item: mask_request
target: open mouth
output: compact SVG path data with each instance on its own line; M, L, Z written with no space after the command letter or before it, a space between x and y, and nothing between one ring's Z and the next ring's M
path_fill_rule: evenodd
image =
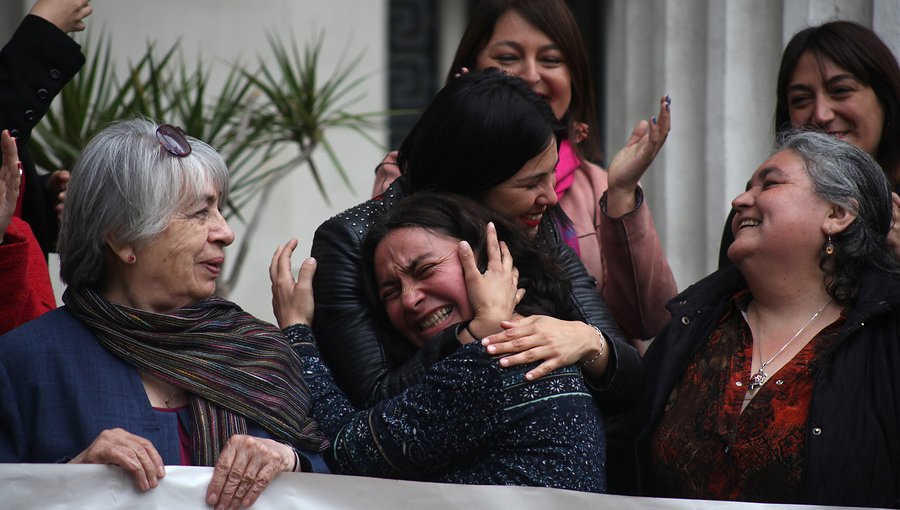
M208 261L200 264L208 270L213 276L217 276L220 274L222 266L225 261Z
M417 326L420 331L424 331L432 328L445 322L453 311L453 305L448 305L440 308L423 320L419 322Z
M527 226L530 228L536 228L540 224L543 214L543 212L535 214L524 214L520 216L520 220Z
M740 230L746 227L755 227L759 226L761 222L757 220L753 219L745 219L740 222L738 226L738 230Z

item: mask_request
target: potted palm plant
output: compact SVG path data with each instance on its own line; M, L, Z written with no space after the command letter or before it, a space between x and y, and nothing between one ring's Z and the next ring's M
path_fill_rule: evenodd
M209 91L210 70L199 61L189 66L180 54L178 41L160 51L150 42L141 58L129 65L122 78L117 77L109 37L87 38L83 45L88 55L88 64L62 91L43 121L34 129L32 148L36 164L47 171L71 167L86 142L106 124L120 118L141 115L179 125L188 133L215 146L224 157L231 173L231 187L222 212L228 218L244 222L247 227L232 262L219 282L217 293L226 297L236 285L258 222L269 202L268 195L277 183L291 172L304 168L310 171L324 200L329 200L313 155L323 149L348 188L353 188L326 134L333 129L350 129L375 145L380 144L366 132L390 112L352 113L350 108L363 97L361 86L367 77L355 78L353 72L363 56L359 55L341 64L328 76L322 76L318 67L324 37L320 34L301 49L293 36L286 41L271 34L268 39L271 55L258 58L254 70L239 64L233 65L220 88ZM274 156L294 153L286 160Z

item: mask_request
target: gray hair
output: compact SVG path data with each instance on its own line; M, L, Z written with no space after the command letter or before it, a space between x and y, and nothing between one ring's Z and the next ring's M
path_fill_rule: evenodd
M103 277L108 243L129 244L139 247L146 244L163 231L180 208L202 200L207 181L218 191L221 203L228 192L229 174L224 159L214 148L199 140L187 136L192 150L187 157L172 155L157 141L156 132L159 124L144 118L117 122L103 129L85 147L74 166L68 186L58 241L62 280L72 287L96 286Z
M866 268L874 267L900 278L900 266L886 246L886 238L893 221L890 184L878 163L863 150L824 133L806 130L789 130L780 136L775 152L789 150L802 159L816 194L823 199L854 213L857 217L844 231L832 237L836 252L830 257L822 256L822 267L826 273L826 283L830 293L838 303L847 305L854 301L858 293L859 278Z

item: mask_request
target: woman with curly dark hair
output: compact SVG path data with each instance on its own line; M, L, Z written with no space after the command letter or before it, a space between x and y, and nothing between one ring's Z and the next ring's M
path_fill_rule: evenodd
M670 304L673 320L644 357L652 380L631 426L639 431L636 442L638 470L627 474L641 482L642 493L654 496L856 506L896 506L900 500L900 322L900 267L887 247L885 236L893 224L890 186L880 167L869 154L832 136L815 132L787 132L777 151L754 172L747 189L731 202L737 213L731 224L736 239L727 252L734 265L721 269L681 293Z
M543 486L595 492L605 491L605 423L576 365L563 366L540 378L529 380L525 375L541 362L512 366L508 358L493 356L479 340L484 333L500 331L502 322L522 315L567 313L569 283L562 268L515 224L459 194L421 192L402 200L369 229L364 245L367 284L378 309L373 311L386 339L385 346L401 359L409 359L418 350L427 349L430 338L444 330L458 340L444 346L444 358L420 372L402 393L369 406L353 406L322 363L311 328L313 312L311 282L315 264L308 260L301 266L298 282L294 282L289 260L296 241L277 251L270 269L278 321L304 361L306 381L313 395L313 415L333 444L326 459L336 473L457 483Z

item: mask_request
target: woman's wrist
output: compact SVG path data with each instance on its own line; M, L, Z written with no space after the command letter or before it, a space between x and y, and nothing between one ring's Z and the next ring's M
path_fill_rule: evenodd
M593 331L597 339L596 347L588 351L577 364L581 367L587 369L600 366L607 357L608 359L608 344L605 337L600 329L593 325L588 325Z
M608 188L606 192L605 211L607 215L613 218L619 218L628 214L636 210L639 205L637 194L637 184L633 186L628 186L620 188Z

